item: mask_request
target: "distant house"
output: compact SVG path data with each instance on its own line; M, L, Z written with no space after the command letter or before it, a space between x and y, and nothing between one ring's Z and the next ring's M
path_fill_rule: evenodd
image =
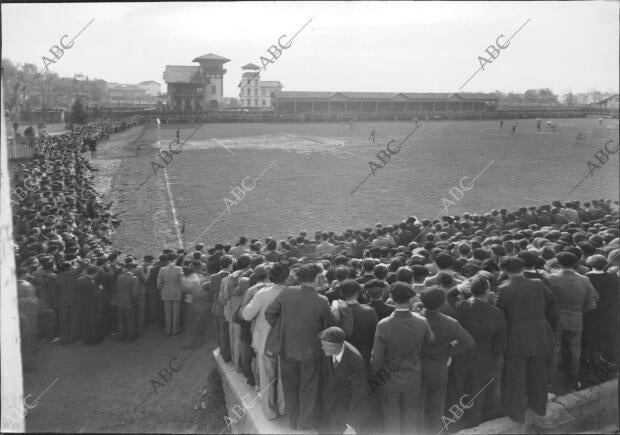
M136 86L141 88L145 90L146 94L146 95L153 96L157 96L161 95L161 84L155 81L150 80L148 81L144 81L137 84Z
M148 98L145 90L135 85L119 85L108 89L108 100L111 104L124 105L148 104Z
M263 110L274 110L274 105L273 94L282 90L283 86L280 81L260 81L260 67L251 63L242 67L243 72L241 81L239 85L240 91L239 95L240 105L245 108L249 108Z
M615 94L597 102L593 103L593 107L594 106L598 108L615 109L619 109L619 94Z

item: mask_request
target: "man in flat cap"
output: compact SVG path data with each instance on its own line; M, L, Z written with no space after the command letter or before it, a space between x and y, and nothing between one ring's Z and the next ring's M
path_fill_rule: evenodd
M346 432L359 431L366 413L368 393L368 387L365 366L362 356L355 347L345 340L345 333L341 328L334 326L322 331L319 336L324 354L321 365L321 378L322 382L321 395L322 426L321 432L338 434Z
M551 380L554 381L555 375L563 346L568 346L570 358L570 376L571 388L579 389L579 373L581 353L581 335L583 327L583 314L596 308L598 296L589 279L574 270L579 258L570 252L562 251L556 255L560 270L550 275L548 279L554 296L557 301L560 314L559 326L555 332L555 350L553 354Z
M395 306L395 311L388 317L380 321L377 325L371 357L371 364L372 374L376 376L380 373L390 373L379 386L379 390L384 417L384 431L391 433L416 433L418 429L419 397L421 386L421 369L420 354L423 344L434 341L434 336L426 319L411 312L411 299L414 294L409 285L402 282L396 282L391 287L390 294Z

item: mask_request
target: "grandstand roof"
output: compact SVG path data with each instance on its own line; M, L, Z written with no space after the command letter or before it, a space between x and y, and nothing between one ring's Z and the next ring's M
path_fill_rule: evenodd
M334 99L357 100L382 100L386 101L419 100L439 100L441 101L451 99L474 100L478 101L483 100L498 100L497 95L489 93L408 93L380 92L327 92L305 91L277 91L274 96L281 99Z
M200 72L200 66L185 66L171 65L167 65L163 75L164 81L167 83L180 83L201 84L205 83L203 78Z
M249 63L241 67L242 69L253 70L260 70L260 67L252 63Z
M223 61L223 64L231 60L229 59L212 53L208 53L208 54L197 57L192 61L195 62L199 62L205 60L212 60Z

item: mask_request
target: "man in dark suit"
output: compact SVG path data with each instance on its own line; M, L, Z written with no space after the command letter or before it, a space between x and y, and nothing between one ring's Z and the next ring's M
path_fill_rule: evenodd
M92 345L99 344L102 340L104 335L103 326L103 288L94 280L99 270L97 266L89 266L86 270L86 275L77 279L75 285L76 293L82 295L84 303L82 313L82 322L84 343Z
M380 394L384 417L385 432L394 433L413 433L417 431L417 416L419 409L419 398L421 382L421 369L420 354L423 344L434 341L434 336L426 319L411 312L411 299L414 293L408 284L397 282L392 285L390 292L391 297L395 304L395 311L388 317L380 321L377 325L371 359L372 375L377 376L381 373L388 374L380 378Z
M364 288L370 299L371 299L368 305L374 309L377 315L379 321L389 316L394 310L394 306L386 304L383 300L385 286L384 282L376 279L369 281L364 285Z
M457 400L467 394L471 399L490 382L495 386L500 385L503 356L506 348L506 323L503 311L491 305L489 301L490 289L490 281L481 275L476 275L471 282L471 298L463 301L457 302L455 307L457 319L462 326L471 334L475 341L475 345L463 354L455 357L452 365L454 384L454 396ZM495 401L484 400L489 397L493 389L484 390L475 400L471 401L471 407L465 411L464 419L456 423L468 428L476 426L483 421L483 403L488 402L494 407L502 399L498 396Z
M292 287L283 290L267 308L265 318L272 328L280 317L280 340L279 351L282 368L282 377L285 401L291 429L306 430L315 426L319 392L319 370L321 354L321 346L318 336L319 332L335 324L335 319L329 306L327 298L317 292L316 285L321 268L315 264L305 264L299 268L296 274L301 283L300 287Z
M326 357L322 359L321 374L322 386L321 390L322 408L322 424L321 433L343 433L348 426L359 433L366 410L366 403L368 396L368 388L365 368L363 359L359 352L349 343L345 341L345 334L343 330L337 327L329 327L320 334L321 344Z
M216 273L212 274L207 282L203 285L203 289L206 290L212 299L212 314L214 315L216 322L218 342L221 357L226 362L232 361L230 342L229 324L225 317L224 311L225 303L225 298L220 293L222 280L230 274L232 270L234 260L232 256L225 255L219 258L219 264L220 270Z
M351 311L353 319L353 333L349 340L352 345L361 353L368 368L370 365L370 359L376 327L378 320L375 310L366 305L362 305L357 301L361 287L357 282L351 279L347 279L341 284L340 288L346 304Z
M435 337L435 342L423 345L421 354L422 372L421 397L420 409L424 422L423 427L430 433L435 433L441 428L446 396L448 379L448 367L451 356L461 353L475 344L471 335L454 319L438 311L445 302L445 292L439 287L432 287L421 293L420 298L425 308L422 314L427 320Z
M557 307L553 296L541 281L528 279L523 276L524 261L517 257L510 257L502 261L501 267L509 279L499 287L498 308L504 311L507 323L508 337L504 375L506 380L505 387L505 414L516 421L523 423L525 418L526 395L528 404L535 414L535 420L545 416L547 401L548 359L553 349L553 339L551 326L557 322Z
M136 309L134 301L138 291L138 279L134 274L137 268L137 264L132 262L125 262L125 272L118 276L116 288L116 292L112 299L111 304L117 307L118 333L118 339L121 341L125 340L132 341L136 338L136 324L135 319Z

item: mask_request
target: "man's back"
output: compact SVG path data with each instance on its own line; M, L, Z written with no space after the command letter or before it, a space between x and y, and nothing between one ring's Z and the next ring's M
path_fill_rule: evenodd
M547 354L551 351L551 329L548 322L550 301L554 300L550 292L540 280L531 280L521 276L511 279L499 287L499 297L497 303L498 308L502 309L506 317L508 332L507 354L526 356L531 356Z
M183 275L183 271L181 267L170 264L160 269L157 280L158 286L161 290L162 300L179 300L181 292L181 278Z
M578 274L571 270L564 270L551 274L548 279L551 285L552 290L558 304L559 309L578 313L582 312L583 307L586 296L591 287L590 282L588 278Z
M458 340L460 349L472 347L474 342L471 336L455 319L437 311L425 310L423 314L427 320L435 337L434 343L425 344L422 348L421 356L424 363L439 362L444 368L448 358L448 351L453 340Z
M281 320L280 345L280 353L290 359L302 361L316 359L321 355L321 346L317 333L335 324L335 320L331 311L326 297L318 294L313 287L301 285L303 286L285 288L269 306L265 312L265 318L272 327L276 322L279 316Z
M137 295L138 279L133 274L126 272L118 276L117 281L116 292L110 304L123 308L131 308L133 304L132 299Z
M383 300L379 299L372 299L368 305L374 309L377 315L379 321L391 315L395 308L393 306L386 304Z
M457 305L456 311L457 319L462 326L471 334L475 342L474 347L467 351L463 357L472 363L477 362L485 362L491 359L494 359L503 354L506 348L506 336L507 330L505 317L502 311L486 302L475 299L470 299L463 301Z
M366 362L369 363L371 354L378 317L374 309L368 306L357 303L349 305L353 315L353 335L349 341L361 354Z
M434 337L427 320L406 310L398 310L378 323L376 330L371 359L372 372L377 373L384 369L390 371L389 384L403 391L412 386L419 386L421 369L420 354L423 343L433 341Z
M588 278L577 273L572 270L564 269L560 271L552 274L548 279L553 293L558 305L561 320L560 325L561 329L578 330L582 330L582 317L584 312L592 310L596 307L596 293Z

